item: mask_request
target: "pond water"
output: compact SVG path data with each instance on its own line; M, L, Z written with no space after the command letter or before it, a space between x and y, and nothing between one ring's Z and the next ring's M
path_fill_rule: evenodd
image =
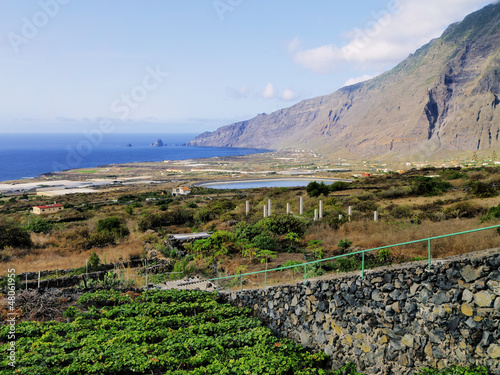
M244 189L259 188L282 187L303 187L307 186L310 182L314 181L323 182L328 185L329 185L337 181L342 181L339 179L324 180L322 179L267 179L263 180L253 180L225 182L204 183L197 185L202 187L218 189Z

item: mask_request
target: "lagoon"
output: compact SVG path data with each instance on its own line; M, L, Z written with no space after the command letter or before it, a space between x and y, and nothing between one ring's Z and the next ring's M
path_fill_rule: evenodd
M269 179L250 180L228 181L221 181L197 184L197 186L216 189L244 189L261 188L284 187L306 187L311 181L323 182L328 185L338 181L352 182L350 180L338 179L332 179L310 178L306 179L290 178L271 178Z

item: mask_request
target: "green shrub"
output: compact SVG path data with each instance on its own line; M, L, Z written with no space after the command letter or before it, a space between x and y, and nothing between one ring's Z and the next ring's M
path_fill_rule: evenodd
M99 257L96 253L95 251L92 251L91 255L89 258L88 262L89 270L94 270L98 268L101 263L101 261Z
M36 233L48 233L53 229L54 225L54 223L48 221L43 218L31 214L28 223L24 225L24 228L29 231Z
M258 228L266 229L277 235L284 235L290 232L297 233L301 237L305 234L306 230L306 226L305 222L298 218L292 215L286 214L276 214L261 220L256 224L257 229Z
M328 195L330 191L329 187L323 182L318 183L317 181L311 181L306 187L306 191L309 197L317 197L321 195L328 196Z
M420 372L416 372L415 375L488 375L489 373L486 367L480 366L476 368L467 368L453 365L449 367L444 369L435 369L423 368Z
M449 182L444 181L440 178L436 177L432 178L430 177L418 176L413 178L414 194L421 196L434 196L447 191L453 187Z
M333 192L345 190L349 189L351 185L350 184L350 183L342 181L338 181L333 183L329 186L329 191Z
M338 246L342 253L343 253L349 249L353 242L348 239L343 239L345 240L340 240L337 246Z
M268 231L264 231L256 236L252 239L252 243L259 249L268 250L273 250L277 248L278 248L279 243L277 239Z
M411 218L412 216L412 212L411 208L405 205L406 206L400 206L392 204L385 208L385 210L392 218L397 219Z
M34 245L27 230L17 225L11 224L0 224L0 250L10 247L16 248L29 249L33 247Z
M471 181L465 185L465 190L470 194L476 197L481 198L488 198L493 197L498 195L497 191L494 187L489 184L483 182L477 181Z
M483 216L481 219L481 221L485 221L490 220L494 218L500 218L500 203L499 205L495 207L491 207L488 211L487 215Z
M129 231L124 222L115 216L111 216L104 219L97 220L97 226L96 231L102 233L106 232L111 234L117 237L123 237L128 235Z

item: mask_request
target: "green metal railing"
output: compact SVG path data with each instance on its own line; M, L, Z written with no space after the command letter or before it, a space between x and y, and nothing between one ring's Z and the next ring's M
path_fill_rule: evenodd
M433 240L465 234L487 230L498 228L500 228L500 225L493 226L476 229L449 234L431 237L423 239L374 248L353 252L319 260L283 267L253 272L210 279L207 281L216 282L217 292L219 292L219 280L225 280L229 279L240 278L240 291L243 291L243 277L258 274L264 273L264 288L267 289L267 273L272 272L301 267L304 267L304 284L307 280L307 266L316 264L341 258L359 254L362 254L362 260L361 277L364 278L365 270L365 253L385 249L401 246L419 243L423 242L427 242L428 256L428 267L430 270L431 264L431 240Z

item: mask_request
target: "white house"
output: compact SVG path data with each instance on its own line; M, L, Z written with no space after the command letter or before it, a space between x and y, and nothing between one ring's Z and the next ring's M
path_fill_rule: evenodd
M172 189L172 195L176 196L179 195L186 195L190 194L191 190L187 187L183 186L175 188Z

